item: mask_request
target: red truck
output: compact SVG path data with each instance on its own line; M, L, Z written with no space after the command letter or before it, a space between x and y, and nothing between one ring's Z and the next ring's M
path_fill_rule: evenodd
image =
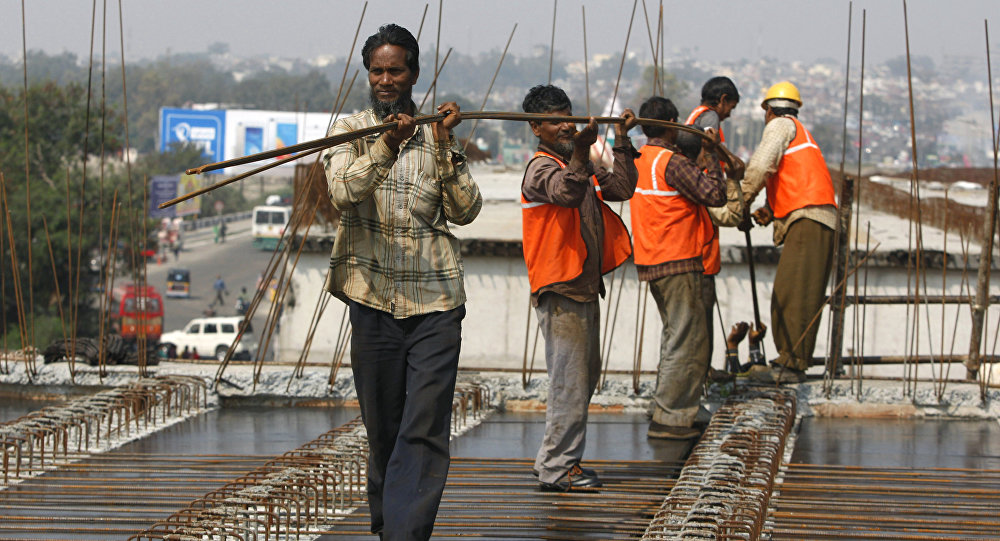
M132 343L138 342L141 338L145 338L147 344L157 344L163 331L163 317L164 313L162 297L153 286L140 287L133 284L127 284L115 288L113 299L117 306L113 305L111 316L113 322L117 324L120 334L125 341Z
M98 338L78 337L75 343L71 343L71 339L59 339L52 342L43 352L44 362L49 363L67 359L71 355L81 359L91 365L98 366L102 350L107 364L137 364L139 359L138 350L144 338L147 365L156 365L160 361L153 353L158 345L162 334L164 309L162 297L153 286L140 287L133 284L125 284L114 288L110 301L111 332L106 334L102 340Z

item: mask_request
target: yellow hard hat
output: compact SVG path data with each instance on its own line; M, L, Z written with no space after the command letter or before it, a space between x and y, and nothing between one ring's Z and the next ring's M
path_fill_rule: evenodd
M766 104L769 100L776 99L780 99L792 101L796 103L797 107L801 107L802 103L798 89L790 81L783 81L773 85L768 89L760 106L765 109L767 108Z

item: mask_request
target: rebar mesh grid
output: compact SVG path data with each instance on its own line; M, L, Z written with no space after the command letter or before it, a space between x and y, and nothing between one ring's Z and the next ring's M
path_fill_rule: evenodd
M903 541L924 541L948 539L996 539L1000 530L1000 470L964 468L898 468L804 464L789 464L783 468L781 485L771 500L772 509L763 536L775 540L814 539L819 540L869 539Z
M191 502L187 507L141 532L129 537L129 541L202 539L221 540L291 539L326 531L334 523L350 513L365 501L364 487L367 470L368 447L365 429L359 417L346 424L327 432L312 441L269 461L264 465ZM456 385L452 416L452 434L467 429L470 419L480 420L490 406L490 391L482 385L462 382Z

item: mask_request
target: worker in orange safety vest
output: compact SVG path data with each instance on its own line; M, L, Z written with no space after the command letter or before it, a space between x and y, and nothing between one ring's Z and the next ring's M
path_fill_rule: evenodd
M539 139L538 151L528 163L521 189L523 244L532 300L545 341L545 356L549 379L545 433L533 468L543 491L592 490L602 485L596 471L582 467L589 402L599 380L601 365L599 346L599 298L605 293L602 275L622 264L631 254L631 241L621 218L603 201L623 201L633 196L637 179L634 161L637 154L626 132L637 124L635 115L627 108L622 115L626 122L616 125L613 170L596 167L589 157L589 150L597 136L597 123L592 119L580 132L572 122L530 122L531 129ZM539 85L530 89L522 104L524 112L571 116L572 104L562 89L551 85Z
M790 81L776 83L767 91L761 105L765 112L765 126L761 141L751 158L742 186L745 203L749 206L760 191L766 187L766 204L753 213L754 220L761 225L773 224L774 244L783 247L775 275L771 306L771 331L778 355L770 368L762 367L749 373L752 380L769 383L798 383L806 380L805 371L810 367L819 325L815 318L821 311L833 256L832 252L837 219L836 200L832 181L820 148L797 116L803 104L798 90Z
M723 206L706 207L712 223L712 239L705 244L704 259L705 274L709 277L703 290L706 305L712 310L717 302L716 287L714 278L721 270L721 260L719 236L719 227L749 226L739 182L743 177L745 164L725 147L726 136L721 123L729 118L739 103L740 97L737 87L729 77L717 76L709 79L701 88L701 103L687 117L685 124L704 130L712 130L718 133L720 144L718 149L728 157L728 162L721 162L726 183L726 202ZM711 358L714 343L714 318L710 317L708 322L709 354ZM709 368L709 380L722 381L734 377ZM681 145L693 145L696 136L681 132L677 137ZM707 420L707 410L700 413L701 420Z
M652 418L647 434L650 438L689 440L701 434L694 424L699 409L702 384L711 360L710 332L713 306L705 303L705 291L713 277L705 271L704 252L713 241L714 227L706 210L706 206L719 206L725 204L725 184L718 158L710 152L706 170L699 166L698 157L707 154L700 138L685 138L689 145L678 147L676 130L656 126L642 126L649 142L640 149L641 156L635 160L640 179L630 207L635 244L635 261L640 281L647 281L661 317L662 325L660 354L652 408ZM648 99L640 108L640 117L677 122L677 109L670 100L656 96ZM708 130L716 141L718 133Z

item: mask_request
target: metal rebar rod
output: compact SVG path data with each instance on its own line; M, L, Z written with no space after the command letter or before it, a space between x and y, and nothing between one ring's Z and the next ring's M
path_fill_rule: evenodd
M517 28L517 23L515 23L509 36L501 55L494 73L489 84L480 107L480 111L484 110L491 93L497 77L502 66L512 40ZM473 123L470 133L463 147L464 152L473 139L479 124L478 118ZM554 38L555 20L553 20L553 40ZM551 79L551 57L550 59L550 81Z
M584 58L585 82L586 112L588 116L592 113L591 112L589 84L589 68L588 66L589 62L587 48L586 21L585 12L585 6L581 4L582 22L582 34Z
M316 148L328 148L366 136L397 128L398 122L390 122L345 133L318 139L221 162L207 164L186 170L186 174L197 174L263 160ZM493 111L461 112L463 120L473 120L480 119L537 122L553 122L558 123L567 122L586 124L593 118L597 124L621 124L626 121L620 117L598 117ZM710 136L696 128L673 122L656 119L637 117L636 121L640 125L663 127L690 133L711 141ZM417 125L437 122L444 119L444 114L417 116L414 120Z
M969 352L966 363L967 377L972 380L977 377L981 365L980 354L983 337L985 311L990 303L988 299L995 234L997 225L998 197L998 188L1000 184L997 146L1000 141L997 132L994 108L991 66L988 31L988 21L984 21L990 110L991 115L991 133L993 140L994 174L990 184L990 192L988 198L989 217L984 224L984 240L979 259L976 301L973 307Z
M558 0L553 0L553 8L552 25L550 43L550 51L548 67L548 75L547 84L551 84L552 80L552 74L554 54L554 44L556 28L557 6Z
M436 87L439 77L445 66L449 58L452 51L450 46L440 63L437 67L430 85L422 100L417 108L418 113L422 112L423 107L433 91Z
M842 150L840 164L840 177L842 181L833 250L835 266L830 278L835 283L839 282L839 276L846 270L849 241L851 203L844 201L850 183L850 198L853 199L854 180L845 176L845 169L847 142L847 127L849 96L851 38L853 11L853 2L849 2L843 114L842 133ZM845 295L846 283L839 291L833 291L840 302L831 304L831 316L828 322L830 358L833 364L827 367L826 374L833 375L840 369L839 362L843 347L844 304L842 299ZM824 392L829 396L831 388L828 382L824 385Z
M21 4L23 76L24 90L23 98L24 116L24 152L26 212L26 234L28 238L33 238L34 234L32 226L31 199L29 136L28 126L29 122L28 97L27 60L26 40L25 13L25 0L21 0ZM22 341L21 348L26 348L30 344L35 344L35 330L33 293L33 263L32 248L33 242L27 242L28 306L28 313L30 317L29 341ZM33 362L28 364L26 360L26 366L29 366L29 371L34 372Z
M846 304L865 305L888 305L913 303L915 299L906 295L860 295L853 297L847 297ZM919 299L919 304L949 304L970 305L974 302L968 295L926 295ZM1000 295L993 295L989 297L989 302L994 303L1000 302ZM835 299L830 298L828 302L835 302Z

